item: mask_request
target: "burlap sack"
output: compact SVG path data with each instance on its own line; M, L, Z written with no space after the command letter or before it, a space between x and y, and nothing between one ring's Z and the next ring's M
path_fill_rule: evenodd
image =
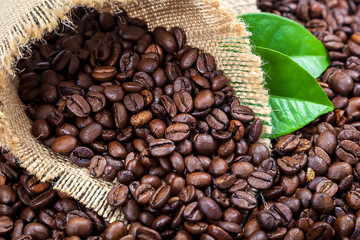
M15 63L27 49L28 43L35 40L39 40L45 31L49 32L57 27L60 21L68 25L68 14L73 7L81 5L104 11L116 12L120 7L125 9L131 17L138 17L148 22L151 30L156 26L172 27L176 25L185 29L187 35L188 43L214 55L218 67L223 70L230 79L242 103L250 106L267 124L263 131L267 133L271 133L268 102L268 91L264 89L259 57L253 55L249 46L248 33L241 22L234 15L220 9L219 2L207 0L120 0L111 2L103 0L0 0L0 137L0 145L5 146L12 151L15 156L19 158L20 164L32 174L36 175L41 181L52 181L54 188L65 192L82 203L87 207L92 209L109 221L116 219L125 220L120 211L109 206L106 202L106 196L108 192L115 184L99 179L92 178L87 169L77 167L66 157L56 154L36 140L31 133L31 123L25 114L24 107L17 94L18 78L14 77L16 73Z

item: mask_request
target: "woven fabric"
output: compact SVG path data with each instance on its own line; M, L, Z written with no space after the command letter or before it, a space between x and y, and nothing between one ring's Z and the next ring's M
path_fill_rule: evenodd
M257 0L240 0L242 1L236 0L221 0L221 6L232 12L236 13L238 15L249 13L252 13L259 12L261 11L257 8L256 1Z
M17 92L19 81L16 76L15 63L28 49L29 43L36 40L40 40L42 35L55 29L60 22L69 23L69 14L72 8L79 6L92 7L100 11L116 12L120 7L125 9L131 17L138 17L148 22L150 29L159 26L171 27L176 25L182 27L186 32L189 44L214 55L219 69L223 69L236 91L242 103L251 107L258 116L268 123L263 130L267 133L271 133L268 102L268 93L263 84L260 58L252 54L248 38L249 34L235 15L221 9L219 1L201 0L196 1L192 0L120 0L111 2L102 0L0 0L0 7L0 144L11 150L15 156L19 158L20 164L42 181L53 181L53 187L67 193L111 222L117 219L126 221L120 210L110 207L105 200L108 192L115 184L91 177L88 169L76 167L68 158L55 153L35 139L31 133L31 122L26 115L24 107L19 98Z

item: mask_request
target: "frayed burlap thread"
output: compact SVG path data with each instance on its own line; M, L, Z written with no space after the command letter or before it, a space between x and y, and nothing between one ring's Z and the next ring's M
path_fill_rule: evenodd
M67 157L54 153L31 135L31 122L25 113L25 108L18 96L17 91L19 83L15 70L16 61L28 53L30 43L37 40L41 40L42 35L55 29L61 23L71 26L69 19L69 14L72 8L79 6L91 7L101 11L117 12L122 8L126 10L131 17L138 17L148 22L150 30L157 26L171 27L176 25L182 27L186 32L189 44L213 55L219 68L224 70L242 103L251 107L257 115L265 121L264 133L271 133L270 109L268 105L268 93L264 86L260 58L252 54L248 38L249 34L242 23L236 18L235 14L222 10L218 1L204 0L137 0L121 0L115 1L91 0L0 0L0 144L11 150L14 155L18 158L21 166L42 181L52 181L53 187L70 195L111 222L117 219L126 221L120 210L110 207L106 201L107 192L116 184L93 178L87 169L75 166Z

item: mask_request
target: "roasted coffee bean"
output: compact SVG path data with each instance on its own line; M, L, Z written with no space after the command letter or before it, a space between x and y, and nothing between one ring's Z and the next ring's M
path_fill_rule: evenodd
M127 234L127 230L126 225L122 222L118 220L116 220L107 226L107 227L104 231L100 236L104 239L119 239Z
M126 108L128 110L131 112L138 112L142 110L144 106L144 100L142 96L140 94L136 93L131 93L125 96L123 101Z
M204 110L209 108L214 105L215 101L214 95L213 95L212 91L208 90L202 90L195 96L194 101L194 106L196 110Z
M114 207L120 207L124 205L127 199L129 194L129 190L127 186L119 186L114 188L108 193L107 198L107 200L110 205Z
M329 131L325 131L320 134L316 141L316 145L324 150L329 154L331 155L335 150L337 143L336 137L333 133Z
M196 187L205 187L210 185L212 180L210 175L204 172L196 172L189 174L186 178L186 182L188 185L192 185Z
M243 210L251 210L255 208L257 203L256 198L251 195L250 194L243 191L237 191L231 195L231 203L237 208Z
M94 79L98 81L104 82L108 81L113 80L116 74L116 69L115 67L107 66L100 66L102 67L97 67L93 70L91 74Z
M134 194L133 194L136 201L140 204L144 205L148 203L151 197L154 192L154 188L151 185L147 184L140 184L135 190Z
M76 147L71 153L70 158L76 165L85 167L89 166L91 160L94 155L93 151L90 149L86 147Z
M292 157L284 156L284 157L277 160L278 165L280 169L284 174L288 175L292 175L298 173L301 169L300 163L298 159Z
M193 202L189 204L184 208L184 210L183 215L185 219L192 222L196 222L200 221L203 217L203 215L199 209L198 206L198 202Z
M159 31L156 35L155 33L155 42L161 46L167 53L174 53L177 49L177 44L175 39L174 36L167 31L165 30L161 30L163 31Z
M30 206L31 208L36 210L48 207L50 205L56 200L56 191L52 189L49 189L30 201Z
M315 192L322 192L327 194L331 197L332 197L337 193L338 189L338 185L330 180L324 179L325 180L321 180L317 185L315 190L317 191Z
M268 232L268 231L272 231L276 228L281 226L282 224L282 220L280 216L277 212L269 210L262 210L264 211L260 211L256 216L259 224L261 228Z
M154 141L152 141L149 145L150 151L153 156L156 157L162 157L170 155L175 150L175 146L174 142L168 139L158 139Z
M265 190L271 188L271 187L273 184L273 180L272 176L264 172L257 171L252 173L251 173L248 178L248 183L253 187L260 190Z
M52 149L53 151L58 153L65 154L69 153L74 150L77 144L77 140L75 137L68 135L62 135L64 136L57 137L53 143L52 145Z
M325 239L332 239L333 235L333 231L332 226L325 222L318 222L311 225L311 226L307 232L306 235L306 239L315 239L319 237L320 236Z
M88 125L80 130L79 136L80 140L84 143L89 144L93 142L100 136L103 129L102 125L94 122L89 124Z
M337 156L338 157L342 160L346 162L351 164L355 164L359 161L360 151L360 147L355 142L348 140L343 140L337 147L335 152Z
M334 205L333 201L329 195L325 193L316 193L313 195L312 202L312 209L313 209L320 214L329 214L333 211L334 207Z
M180 90L182 91L176 92L174 93L173 98L178 110L183 113L187 113L192 111L193 109L193 99L190 94L190 93L184 90Z
M359 210L360 209L359 204L360 198L360 194L356 191L349 191L346 195L346 201L349 206L353 209L355 210Z
M287 135L281 138L277 144L276 143L276 147L279 151L284 152L290 152L296 149L300 142L299 136L298 138L297 136L290 134L292 135Z
M79 134L79 130L73 125L68 123L64 123L64 125L57 127L55 131L58 136L66 135L70 135L75 137Z
M198 71L203 74L207 72L211 72L214 70L215 66L215 59L209 54L205 53L199 55L196 62L196 66Z
M130 122L132 125L136 127L145 125L146 124L151 120L153 116L151 112L149 111L141 111L140 113L136 114L131 117ZM123 119L123 116L122 117Z
M222 216L222 211L218 204L211 198L207 197L203 197L198 200L198 206L199 210L203 213L204 216L210 219L215 221L219 220Z
M166 128L165 133L165 138L169 139L175 142L179 142L185 140L190 134L190 129L188 125L183 123L175 123Z
M66 105L69 111L78 117L87 117L90 113L91 109L89 104L82 96L78 95L73 95L66 101Z
M42 119L37 119L37 120L33 122L32 127L32 134L37 138L41 140L50 137L51 133L51 128L49 124L46 120Z
M171 196L171 188L169 185L165 185L158 188L153 194L149 202L149 205L153 208L160 208L164 206L170 198Z
M180 67L184 70L189 68L193 66L193 65L196 61L198 56L199 51L200 50L196 48L192 48L188 50L187 50L183 55L180 60ZM183 42L182 39L181 42ZM184 43L180 44L183 45L183 44ZM181 48L181 46L178 47Z
M210 127L214 129L219 131L224 130L228 127L229 123L228 117L226 115L223 111L217 108L214 108L211 112L206 118L206 121Z
M253 112L249 107L243 106L238 106L231 108L231 116L234 120L238 120L244 123L250 122L254 120L255 117Z
M207 134L199 134L195 136L194 143L195 150L201 154L206 155L211 155L215 153L217 151L218 145L214 138L211 135Z
M100 178L103 174L107 163L105 158L101 156L95 155L91 160L89 166L90 173L95 177Z

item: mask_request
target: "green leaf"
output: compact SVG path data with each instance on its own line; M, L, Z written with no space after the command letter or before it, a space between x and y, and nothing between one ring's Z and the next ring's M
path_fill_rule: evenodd
M255 52L261 55L264 64L262 68L265 74L266 86L269 89L270 95L269 105L271 106L272 110L270 115L272 119L273 133L268 137L273 138L281 136L292 132L304 126L319 116L333 110L334 108L332 103L315 79L305 70L289 57L279 52L261 47L255 47Z
M292 20L273 14L265 13L256 13L252 14L247 14L238 16L243 19L248 26L248 31L252 32L251 41L257 46L267 48L280 52L288 56L311 74L315 78L319 77L327 68L331 63L326 50L322 43L307 30L306 28Z

